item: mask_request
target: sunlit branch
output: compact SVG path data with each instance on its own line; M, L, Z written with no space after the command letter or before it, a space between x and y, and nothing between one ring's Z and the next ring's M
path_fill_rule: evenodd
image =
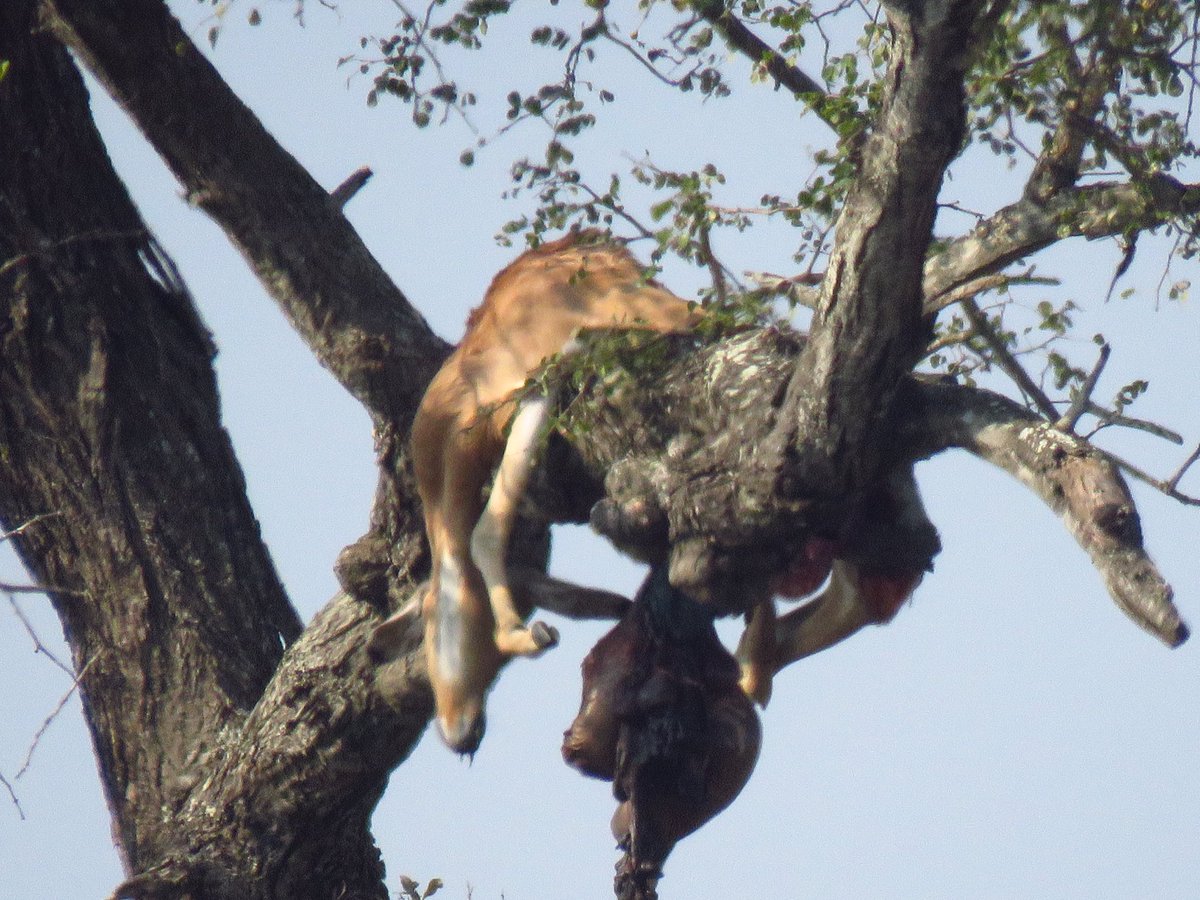
M1137 184L1109 182L1057 191L1043 203L1027 196L993 214L965 235L954 240L925 263L924 296L933 300L967 281L998 271L1012 263L1068 237L1101 238L1151 228L1175 218L1200 212L1200 185L1186 184L1162 174Z
M1177 646L1190 635L1172 601L1173 592L1144 549L1137 509L1118 468L1138 474L1118 459L1077 436L1062 431L1011 400L987 391L922 378L916 391L908 395L915 414L901 425L904 442L931 454L950 446L959 446L1012 474L1039 496L1059 516L1100 573L1114 601L1135 622L1170 646ZM1199 503L1178 493L1169 482L1154 485L1182 502Z

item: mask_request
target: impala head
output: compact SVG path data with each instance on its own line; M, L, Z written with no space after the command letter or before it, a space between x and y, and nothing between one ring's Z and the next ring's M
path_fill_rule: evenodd
M486 730L485 698L506 659L496 647L493 636L494 622L482 582L476 585L477 577L458 578L452 563L446 562L437 584L432 586L424 602L425 649L428 672L435 699L437 728L442 739L451 749L460 754L473 754L478 748Z

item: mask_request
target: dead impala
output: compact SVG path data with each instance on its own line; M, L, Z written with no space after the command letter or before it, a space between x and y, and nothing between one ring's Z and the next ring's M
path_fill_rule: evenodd
M588 329L648 329L665 333L690 331L703 312L653 281L623 245L585 231L527 251L495 277L480 306L469 316L464 338L431 382L414 421L412 442L413 460L432 556L431 577L419 603L424 628L426 657L441 737L458 753L474 753L485 731L485 697L503 665L516 656L536 657L558 641L556 629L538 620L526 626L519 597L555 595L568 606L572 592L583 606L598 597L612 609L612 596L544 578L514 595L514 575L505 568L507 545L549 412L549 401L538 396L519 402L514 396L546 359L569 349L576 335ZM775 619L773 600L760 604L739 649L745 692L763 704L769 696L771 678L779 668L882 617L862 613L874 607L860 598L856 578L836 578L831 588L803 615ZM818 588L830 570L834 546L827 541L776 580L779 593L800 597ZM406 606L379 627L371 640L372 651L384 656L398 641L416 604ZM486 505L483 492L495 476Z

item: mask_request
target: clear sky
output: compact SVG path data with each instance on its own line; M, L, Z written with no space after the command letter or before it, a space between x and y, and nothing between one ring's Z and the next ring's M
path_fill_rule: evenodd
M662 898L1192 898L1200 893L1200 641L1170 652L1124 618L1071 538L1039 501L1004 474L960 453L922 464L917 474L945 547L934 571L892 625L871 630L782 674L764 719L764 747L754 778L732 807L674 851L661 887ZM357 50L358 34L390 27L392 4L355 4L352 15L309 4L305 29L291 21L291 3L271 3L260 28L247 27L237 6L212 56L219 69L283 144L330 189L364 163L378 174L347 211L384 266L440 333L454 341L493 273L515 254L492 239L503 222L529 209L528 200L502 202L510 159L535 149L543 133L514 134L484 151L470 170L456 162L472 136L460 123L418 133L397 103L364 104L368 81L334 61ZM94 106L112 154L150 225L179 264L216 339L225 419L246 471L252 501L292 599L307 619L333 595L336 553L365 530L374 481L368 418L308 353L215 226L182 202L172 177L107 99L94 89ZM430 734L394 776L373 822L394 890L400 874L445 880L445 898L528 900L611 896L610 789L563 766L558 746L579 702L578 662L604 628L560 622L564 642L541 660L510 665L491 697L488 735L472 766L458 760ZM648 149L662 166L690 169L715 160L728 175L724 202L754 206L762 193L794 190L811 169L807 153L826 138L821 124L765 85L743 86L720 103L671 95L629 62L609 53L617 67L608 85L618 97L611 122L581 145L591 171L624 170ZM1154 294L1166 258L1161 244L1146 240L1124 285L1139 288L1135 298L1103 300L1119 252L1113 243L1073 243L1039 265L1086 309L1072 352L1089 367L1098 330L1115 344L1099 393L1108 396L1137 376L1152 386L1134 412L1181 430L1191 447L1200 442L1199 321L1194 303L1156 302ZM43 735L28 769L15 783L25 820L0 792L0 898L104 897L122 877L77 697ZM40 656L7 603L0 610L0 772L12 780L41 724L70 686L69 678ZM1200 624L1199 514L1134 483L1147 541L1193 627ZM528 3L520 20L497 23L493 37L513 50L504 60L481 55L460 73L486 109L499 110L513 79L533 86L554 60L524 43L539 3ZM552 570L580 581L632 593L642 573L583 529L558 529ZM943 197L986 212L1016 195L1016 177L991 156L973 154L956 167ZM736 269L791 271L789 235L774 229L720 242ZM1172 472L1188 451L1132 434L1109 444L1159 474ZM67 657L56 621L43 599L19 600L40 636ZM700 284L700 273L673 264L662 278L685 297ZM210 6L175 3L203 43ZM9 550L0 547L0 580L23 578ZM951 213L939 229L960 232L971 220Z

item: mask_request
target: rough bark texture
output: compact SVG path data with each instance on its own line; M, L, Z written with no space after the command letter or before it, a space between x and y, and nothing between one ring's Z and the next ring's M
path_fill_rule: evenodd
M350 597L337 598L283 655L302 630L265 551L227 435L220 425L210 340L171 264L149 235L113 171L89 117L83 83L63 47L34 27L32 3L12 3L0 9L0 57L12 62L0 89L0 117L7 133L0 147L0 271L4 290L0 316L0 516L6 530L41 516L13 540L22 557L49 591L70 643L118 841L137 896L267 897L384 896L381 865L366 824L390 770L414 744L429 716L428 689L418 660L404 658L385 671L375 670L361 649L378 611ZM420 538L410 529L396 552L420 561ZM382 700L377 681L405 673Z
M419 543L408 539L422 530L406 445L409 426L426 385L449 350L383 271L344 216L338 204L266 130L205 59L160 0L59 0L43 3L45 24L79 57L132 118L184 186L189 201L208 213L224 230L322 364L366 407L374 423L380 478L369 534L347 552L338 570L345 588L382 606L388 602L386 587L408 589L407 573L413 565L423 565ZM230 135L236 135L238 154L230 154Z
M912 368L924 344L922 329L922 274L945 168L960 150L965 124L964 75L975 48L974 27L982 0L884 4L894 37L881 112L860 153L860 172L844 204L813 324L812 337L789 384L773 440L767 444L767 464L776 468L791 454L801 463L777 479L777 490L792 497L818 497L862 487L878 474L877 438L899 379Z
M690 338L664 338L675 345L652 367L637 353L638 369L617 393L598 383L573 399L567 427L586 431L587 440L574 443L583 470L606 473L604 492L567 499L558 491L565 462L551 457L552 472L534 486L537 503L557 519L584 513L592 501L591 524L619 547L650 562L672 560L672 581L725 612L741 612L767 592L767 580L799 552L806 535L814 531L837 535L860 492L844 493L841 503L813 506L777 498L748 516L743 492L765 491L773 474L756 467L751 448L769 429L805 344L803 337L773 328L744 333L707 346L695 346ZM1145 553L1137 513L1119 468L1095 448L1000 394L910 375L898 381L895 404L878 432L879 464L885 471L954 448L964 449L1017 477L1057 513L1100 571L1114 600L1135 622L1171 646L1183 642L1188 633L1173 605L1171 590Z

